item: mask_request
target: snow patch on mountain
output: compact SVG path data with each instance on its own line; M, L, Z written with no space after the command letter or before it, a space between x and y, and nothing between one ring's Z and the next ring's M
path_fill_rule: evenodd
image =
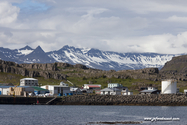
M85 54L90 50L92 49L90 48L81 48L82 53Z
M25 49L27 50L19 50L17 51L23 55L27 55L33 52L33 50L29 50Z

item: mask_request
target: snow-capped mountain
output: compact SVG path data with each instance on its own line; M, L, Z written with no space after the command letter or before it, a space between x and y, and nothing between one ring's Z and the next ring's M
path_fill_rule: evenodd
M133 69L140 69L148 67L156 67L161 68L166 62L171 60L172 58L173 57L178 55L168 54L146 53L120 53L109 51L102 51L97 49L89 48L91 49L85 48L78 48L66 46L64 46L64 47L57 51L47 52L48 56L55 59L58 62L66 62L71 64L75 64L80 63L78 64L83 64L89 67L94 68L106 70L115 69L113 70Z
M19 53L21 53L21 55L27 55L32 52L33 52L34 49L33 49L27 45L27 46L24 47L18 50Z
M109 51L102 51L97 49L91 48L77 48L70 46L67 45L56 51L47 52L47 53L43 51L41 47L39 46L35 49L30 48L32 47L27 46L23 48L19 49L12 50L10 49L1 47L0 50L0 57L2 60L9 61L13 61L17 63L46 63L63 62L71 64L82 64L87 66L87 67L105 70L109 70L113 69L114 70L135 69L140 69L150 67L156 67L160 68L163 67L166 62L171 60L173 56L177 56L179 55L169 54L145 53L121 53ZM183 54L178 54L181 55Z
M25 63L51 63L55 62L55 60L49 57L43 50L39 45L35 50L31 51L31 53L28 53L20 58L20 62L21 61Z

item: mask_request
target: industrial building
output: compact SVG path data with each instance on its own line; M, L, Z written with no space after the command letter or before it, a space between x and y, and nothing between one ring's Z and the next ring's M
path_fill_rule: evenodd
M26 95L29 93L33 93L34 92L34 88L27 86L16 86L18 87L14 86L0 86L0 95L14 95L23 96L25 92L25 96Z
M8 95L9 91L9 87L12 87L10 86L0 86L0 95Z
M49 93L49 90L42 88L34 86L31 87L35 89L34 90L35 95L44 94Z
M60 85L44 85L46 86L41 86L41 88L46 89L48 89L50 93L50 94L55 95L64 95L68 93L72 93L70 91L70 87L68 87Z
M177 92L177 81L175 80L170 79L168 80L163 80L161 84L162 86L162 92L160 93L165 94L176 94Z
M38 80L33 78L22 78L24 79L20 79L20 86L38 86Z

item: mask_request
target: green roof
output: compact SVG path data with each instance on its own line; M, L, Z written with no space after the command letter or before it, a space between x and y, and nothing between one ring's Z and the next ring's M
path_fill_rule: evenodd
M38 87L34 86L30 86L33 88L34 88L35 91L49 91L49 90Z

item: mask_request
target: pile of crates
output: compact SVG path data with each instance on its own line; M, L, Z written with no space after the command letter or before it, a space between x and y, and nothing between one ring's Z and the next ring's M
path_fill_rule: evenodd
M24 95L24 88L22 87L10 87L9 90L9 95L13 95L15 92L15 95L21 96Z

